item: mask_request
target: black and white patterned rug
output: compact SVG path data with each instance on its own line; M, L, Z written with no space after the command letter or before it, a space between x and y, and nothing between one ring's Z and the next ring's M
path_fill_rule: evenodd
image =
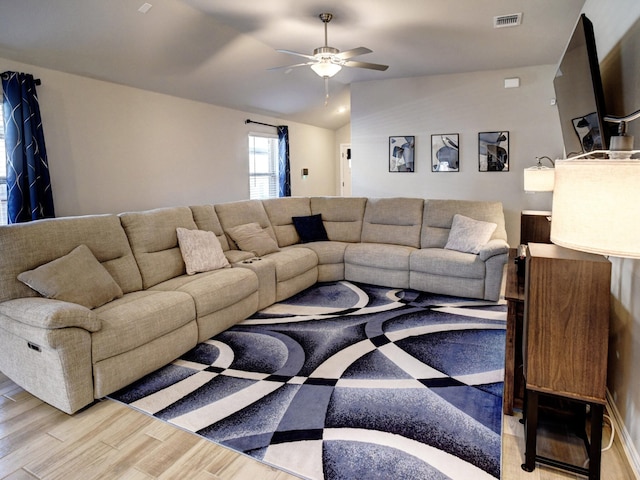
M309 479L467 479L500 478L501 414L505 339L506 305L487 302L343 282L319 284L291 298L270 307L193 349L176 361L109 397L282 469Z

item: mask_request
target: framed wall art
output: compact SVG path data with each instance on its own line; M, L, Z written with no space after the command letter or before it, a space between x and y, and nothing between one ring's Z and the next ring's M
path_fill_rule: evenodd
M415 136L389 136L389 172L415 172L415 167L414 161L415 157Z
M482 132L478 134L479 167L479 171L484 172L509 172L509 131L500 131L498 132Z
M431 163L433 172L459 172L459 134L433 134L431 137Z

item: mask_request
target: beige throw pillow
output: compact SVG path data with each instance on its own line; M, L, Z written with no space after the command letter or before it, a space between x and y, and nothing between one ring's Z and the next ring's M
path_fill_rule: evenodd
M455 213L447 242L444 248L469 253L478 254L482 246L488 243L497 227L497 224L489 222L480 221Z
M179 246L186 268L187 275L192 275L199 272L205 272L227 267L231 267L225 256L220 243L216 236L213 232L202 230L189 230L178 226L177 231Z
M97 259L86 245L80 245L66 255L32 270L21 273L16 278L45 297L79 304L91 309L101 306L116 298L122 297L123 293L120 287L109 273Z
M255 256L262 256L271 253L276 252L280 250L275 240L257 223L250 223L226 229L226 231L236 244L240 250L252 252Z

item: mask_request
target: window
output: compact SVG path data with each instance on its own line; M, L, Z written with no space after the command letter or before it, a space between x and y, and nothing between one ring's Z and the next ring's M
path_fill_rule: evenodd
M249 134L249 157L250 179L250 199L258 199L275 198L279 196L278 147L278 139L276 135L258 134Z
M4 137L4 125L2 112L2 108L0 108L0 224L4 225L8 223L7 210L6 166L6 157ZM2 106L2 102L0 102L0 107Z

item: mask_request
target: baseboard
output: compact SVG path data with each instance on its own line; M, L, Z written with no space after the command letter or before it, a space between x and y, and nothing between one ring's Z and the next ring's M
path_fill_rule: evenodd
M607 389L607 409L619 439L625 455L634 474L636 480L640 480L640 456L632 441L631 437L625 426L619 411L617 408L609 391Z

